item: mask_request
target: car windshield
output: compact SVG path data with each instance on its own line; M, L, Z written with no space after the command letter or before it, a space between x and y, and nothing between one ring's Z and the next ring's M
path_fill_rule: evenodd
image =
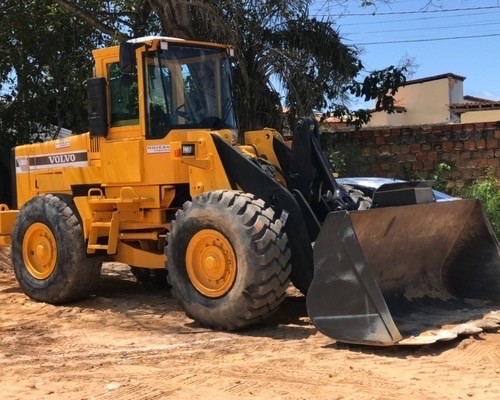
M231 93L230 63L225 50L213 48L200 48L188 46L169 44L168 50L161 50L145 53L145 81L148 122L147 127L148 137L156 138L165 136L169 130L176 128L235 129L236 125L233 100Z

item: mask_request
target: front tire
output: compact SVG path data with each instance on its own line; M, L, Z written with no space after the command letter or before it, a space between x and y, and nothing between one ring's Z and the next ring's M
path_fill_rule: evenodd
M274 219L274 211L252 195L234 191L215 191L203 194L184 204L183 209L178 211L170 232L166 249L168 274L173 294L180 302L189 317L211 328L230 330L238 329L261 322L276 310L284 299L291 269L287 238L280 221Z
M86 247L80 222L71 197L63 194L46 194L31 199L22 208L14 225L12 235L12 259L15 275L24 293L34 300L55 304L78 300L88 296L97 283L100 275L101 260L97 257L89 257L86 252Z

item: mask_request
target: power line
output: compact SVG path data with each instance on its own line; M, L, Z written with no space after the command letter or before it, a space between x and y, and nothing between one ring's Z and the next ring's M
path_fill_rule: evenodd
M494 25L498 25L498 21L486 21L482 22L468 24L453 25L441 26L433 26L413 28L401 29L397 29L377 30L373 31L353 32L342 32L342 35L354 35L371 34L390 33L401 32L420 31L424 31L437 30L459 28L466 27L483 26Z
M364 46L369 45L393 44L395 44L425 42L439 41L452 40L465 39L480 38L493 37L500 36L500 33L491 33L493 34L476 35L466 36L444 37L438 38L420 39L398 40L385 41L360 43L356 43L356 45Z
M370 16L397 15L422 14L436 13L457 12L466 11L487 10L496 9L500 8L500 5L496 6L473 7L465 8L448 9L428 10L406 11L381 12L365 13L358 13L340 14L335 16L344 18L346 17L363 16ZM312 17L331 17L336 15L332 14L316 14Z
M351 23L343 23L339 24L338 21L334 22L340 26L375 25L391 23L407 23L415 21L419 21L437 19L459 18L464 17L468 17L480 15L486 15L490 16L492 14L496 14L500 11L495 11L491 12L486 12L470 13L458 15L434 16L413 18L411 19L389 20L379 21L355 22Z

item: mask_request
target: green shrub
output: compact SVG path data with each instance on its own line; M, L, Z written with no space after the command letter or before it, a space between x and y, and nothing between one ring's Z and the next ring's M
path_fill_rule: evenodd
M447 183L450 177L451 166L445 162L441 162L438 166L434 173L433 172L432 178L434 181L433 187L437 190L445 192L447 191Z
M344 154L342 152L338 151L331 151L329 155L328 156L328 160L330 167L332 171L337 173L340 174L344 172L346 164L345 160L346 158Z
M469 186L463 189L462 197L478 198L481 200L486 213L491 223L497 237L500 238L500 180L494 176L493 171L489 169L486 179L480 181L476 181Z

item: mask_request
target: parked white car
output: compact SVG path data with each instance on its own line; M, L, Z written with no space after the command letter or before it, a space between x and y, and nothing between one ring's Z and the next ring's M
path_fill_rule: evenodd
M343 178L336 178L336 181L341 185L348 185L363 192L367 196L372 197L375 190L384 184L391 183L402 183L406 181L402 180L388 178L376 177L345 177ZM433 189L434 196L437 202L444 201L456 200L457 198L449 195L443 192Z

